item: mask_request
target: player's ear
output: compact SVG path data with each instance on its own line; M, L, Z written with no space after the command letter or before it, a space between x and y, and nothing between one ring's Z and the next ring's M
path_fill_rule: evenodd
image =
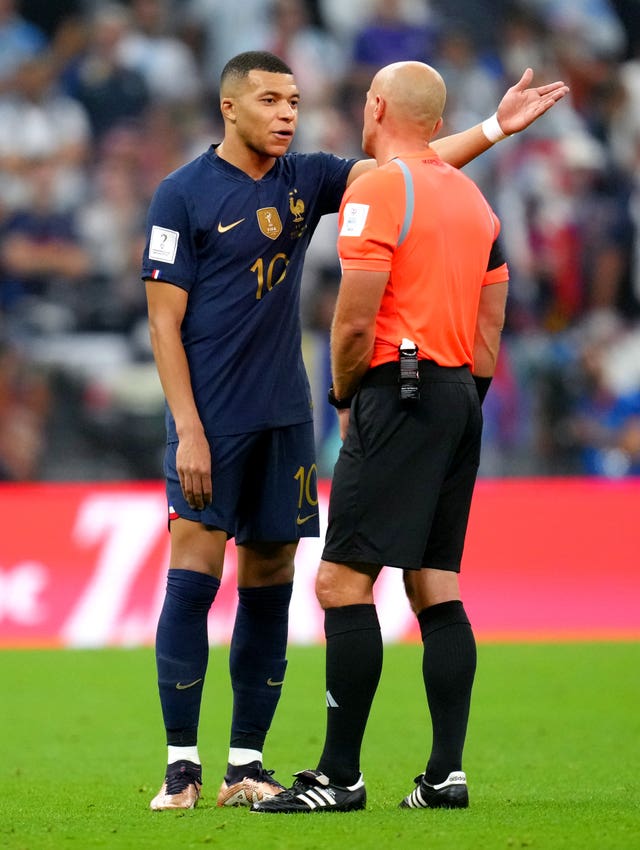
M235 103L233 99L229 97L222 97L220 104L220 108L223 118L232 122L236 121L236 114Z

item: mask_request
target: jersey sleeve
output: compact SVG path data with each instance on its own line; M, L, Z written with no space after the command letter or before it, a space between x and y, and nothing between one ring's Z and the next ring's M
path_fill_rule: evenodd
M499 234L500 230L500 224L495 214L493 215L496 225L496 237L492 246L487 266L487 270L483 281L483 285L487 285L509 281L509 273L507 263L503 252Z
M343 270L390 271L394 251L397 245L404 216L405 196L404 182L401 173L390 172L378 169L362 175L349 187L342 202L339 219L338 253Z
M357 160L341 158L336 155L322 152L315 154L308 154L310 158L314 159L321 165L320 198L320 215L338 212L345 192L348 177Z
M146 229L146 242L143 255L141 276L143 280L158 280L171 283L189 291L195 278L196 256L193 235L193 228L186 199L173 180L165 179L158 187L149 206Z

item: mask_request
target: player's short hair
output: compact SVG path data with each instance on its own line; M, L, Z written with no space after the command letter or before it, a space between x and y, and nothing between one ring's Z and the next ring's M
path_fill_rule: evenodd
M221 85L228 80L245 78L253 70L292 75L293 71L284 61L277 56L267 51L248 51L239 54L229 60L224 67L221 74Z

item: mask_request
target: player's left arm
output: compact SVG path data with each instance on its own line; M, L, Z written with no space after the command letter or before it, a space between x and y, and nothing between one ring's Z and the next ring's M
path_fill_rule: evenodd
M496 113L485 121L466 130L438 140L433 140L430 144L444 161L458 168L462 167L493 146L496 142L522 131L528 127L568 93L570 88L560 81L532 88L533 70L527 67L518 83L508 89L500 102ZM351 184L357 177L376 166L375 159L356 162L349 174L347 185Z

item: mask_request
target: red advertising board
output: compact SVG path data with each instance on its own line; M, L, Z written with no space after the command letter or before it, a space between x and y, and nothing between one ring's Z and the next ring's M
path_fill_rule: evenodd
M461 579L464 601L479 639L640 639L640 480L534 479L479 481L474 500ZM0 647L151 645L164 591L169 540L163 484L157 482L134 484L4 484L0 486ZM322 540L306 539L299 546L290 627L291 642L317 642L323 640L322 615L314 596L314 581ZM383 570L375 591L385 640L414 640L418 633L403 593L400 570ZM211 643L228 643L235 611L235 548L229 544L222 587L209 618ZM324 532L329 484L322 481L320 506Z

